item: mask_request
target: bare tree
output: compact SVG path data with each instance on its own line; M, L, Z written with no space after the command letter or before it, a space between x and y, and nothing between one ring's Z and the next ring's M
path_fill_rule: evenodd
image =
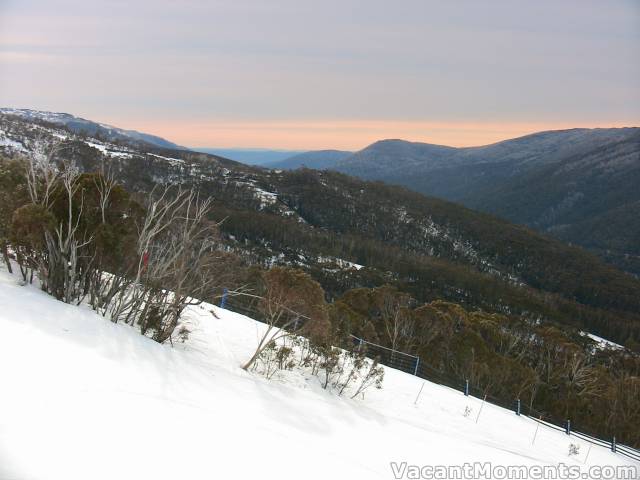
M25 163L26 185L31 204L27 209L21 209L21 213L33 221L39 217L47 219L47 225L42 226L40 235L44 237L44 248L31 248L31 253L26 258L30 260L32 272L37 267L42 288L65 302L79 301L79 285L84 282L79 275L81 270L86 273L86 266L80 266L81 250L91 242L91 238L86 236L86 231L80 239L80 223L83 212L83 195L77 196L80 186L80 171L69 161L61 161L61 168L55 163L55 158L63 149L60 143L48 141L40 138L35 141L34 146ZM57 202L59 208L64 202L66 214L56 217L53 213L53 205ZM18 253L19 260L25 256ZM24 265L19 261L22 272ZM34 245L40 242L30 242ZM26 279L25 271L22 276Z
M266 328L261 337L254 353L243 367L246 371L257 360L265 348L269 345L287 337L302 335L318 340L326 336L330 328L323 289L307 274L298 270L279 267L275 267L261 275L261 299L259 303L259 309L263 316L266 324Z
M115 178L111 169L105 167L104 160L102 163L100 175L94 176L94 183L99 195L99 205L102 223L106 224L106 213L109 207L112 191L117 184Z
M579 398L586 398L592 396L599 396L602 392L602 385L598 382L597 369L589 363L589 358L581 352L576 352L566 356L566 362L563 369L564 373L563 380L565 392L565 415L569 415L571 406L575 404L575 400Z
M35 142L34 146L27 157L26 168L26 174L28 191L32 204L41 205L48 209L51 205L51 197L57 182L60 172L56 165L54 160L55 156L63 150L62 145L58 142L53 142L38 138Z
M117 322L121 320L132 324L147 311L155 308L150 301L150 297L155 291L156 297L166 294L160 282L168 277L168 271L170 266L168 261L170 246L164 241L163 233L178 221L180 212L192 195L191 192L179 190L172 199L170 187L165 187L158 195L154 189L148 196L145 215L138 226L135 257L130 271L124 271L120 275L116 274L109 279L109 290L107 294L100 297L99 307L110 313L112 321ZM149 261L153 253L153 262ZM165 303L159 298L159 304Z
M375 301L388 339L392 350L396 350L400 339L403 337L410 337L413 324L413 317L409 308L411 299L410 295L398 291L392 287L386 286L377 290Z
M68 161L64 161L64 167L58 175L59 180L57 184L61 187L66 203L66 218L58 224L53 232L45 231L48 259L46 281L48 290L57 298L69 303L74 302L80 303L84 297L83 287L85 284L83 276L88 275L90 268L89 252L83 252L84 248L92 242L93 237L80 229L84 206L84 196L80 189L80 170ZM84 262L80 262L83 255Z
M152 338L161 343L170 339L185 308L200 303L224 286L233 286L238 276L236 258L220 249L218 225L206 219L211 209L211 199L201 200L193 190L172 189L168 187L159 192L152 192L148 198L146 213L139 224L136 246L136 256L132 271L127 274L112 276L109 282L112 288L103 300L102 308L109 310L112 320L138 324L143 334L151 334Z

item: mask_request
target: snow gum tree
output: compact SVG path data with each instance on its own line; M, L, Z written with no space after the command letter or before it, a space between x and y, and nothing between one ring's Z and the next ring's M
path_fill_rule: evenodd
M322 342L330 332L330 324L323 288L307 274L299 270L281 267L275 267L260 274L258 285L260 300L258 306L266 324L265 331L261 337L254 353L242 368L246 370L250 368L268 345L281 339L293 336L305 336L313 342Z
M9 249L11 226L14 211L21 206L27 204L28 198L25 171L23 163L17 159L12 160L0 158L0 249L2 253L2 257L8 271L12 274L12 266L9 257Z
M142 333L161 343L170 340L186 307L211 298L224 287L236 288L237 258L220 247L218 224L207 219L211 212L211 199L201 199L196 190L166 187L154 190L139 202L134 200L103 165L99 173L85 174L63 155L65 149L37 141L32 151L23 161L0 163L0 194L10 208L0 213L0 236L5 264L12 268L8 257L10 248L19 264L24 281L30 281L36 271L42 289L64 302L79 304L86 299L93 308L115 322L122 321L138 325Z

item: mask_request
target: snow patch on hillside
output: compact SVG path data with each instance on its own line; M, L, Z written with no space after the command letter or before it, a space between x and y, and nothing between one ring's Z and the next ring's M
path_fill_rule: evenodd
M0 133L0 147L6 147L14 151L21 152L25 152L26 150L22 144L5 136L2 131Z
M621 350L625 348L623 346L611 341L590 333L584 332L580 332L582 336L587 336L597 344L596 348L603 350L610 349L617 350Z
M337 265L341 269L350 269L361 270L365 265L358 264L341 258L336 257L318 256L316 261L321 264L333 264Z
M181 165L185 163L184 160L177 158L161 156L156 154L148 153L148 155L150 155L159 159L165 160L166 161L173 166L177 166Z

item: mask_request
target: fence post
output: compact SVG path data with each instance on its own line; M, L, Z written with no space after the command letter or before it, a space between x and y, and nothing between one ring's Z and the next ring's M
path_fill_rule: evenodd
M423 382L423 384L422 384L418 394L414 402L414 405L416 405L420 395L423 389L424 385L427 382Z
M521 403L520 399L517 399L516 406L516 415L519 416L520 416L521 412Z
M611 451L614 453L616 453L616 438L617 437L613 436L611 444Z
M477 416L476 421L475 423L477 424L480 417L481 412L485 402L486 402L487 394L485 394L482 402Z
M589 449L585 458L583 462L583 464L586 464L587 461L591 451L593 445L591 442L589 445Z
M567 435L570 435L571 429L571 424L569 419L567 419L565 430Z
M220 304L220 308L223 309L225 308L228 292L228 289L226 288L224 288L223 293Z
M469 381L467 378L465 382L464 394L465 396L469 396Z
M420 361L420 357L416 357L416 362L414 371L414 375L417 376L418 369Z
M533 445L534 445L537 435L540 424L540 422L535 422L537 423L535 432L533 437L532 444ZM541 421L541 416L540 419Z

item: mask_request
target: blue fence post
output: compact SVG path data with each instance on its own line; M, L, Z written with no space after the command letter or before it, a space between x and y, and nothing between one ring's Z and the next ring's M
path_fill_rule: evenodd
M465 396L469 396L469 381L467 378L465 382L464 394Z
M418 369L420 360L420 357L416 357L416 362L414 371L414 375L417 376Z
M566 426L565 430L567 435L570 435L571 431L571 424L569 419L567 419Z
M226 288L224 288L222 297L220 303L220 308L224 309L225 307L228 293L228 289Z
M519 416L520 416L521 412L521 403L520 399L517 399L516 406L516 415Z
M616 453L616 438L617 437L613 436L611 444L611 451L614 453Z

